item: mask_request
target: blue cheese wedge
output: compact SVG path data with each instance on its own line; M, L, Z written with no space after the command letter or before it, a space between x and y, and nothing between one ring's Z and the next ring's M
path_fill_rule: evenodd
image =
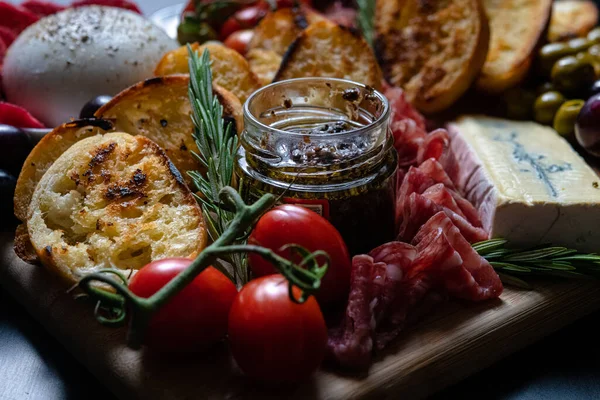
M600 178L569 144L551 128L532 122L518 122L480 116L466 116L449 125L451 139L451 151L446 166L451 177L465 196L479 210L484 228L489 232L491 237L501 237L507 239L514 245L525 246L549 244L564 246L588 252L600 252Z

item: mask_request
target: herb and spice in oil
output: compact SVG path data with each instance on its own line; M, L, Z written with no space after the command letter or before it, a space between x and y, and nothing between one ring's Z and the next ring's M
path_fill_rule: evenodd
M387 132L388 109L385 98L378 96L372 88L344 81L320 79L306 85L313 84L311 96L296 96L295 100L286 94L285 83L278 84L284 95L281 104L260 104L254 108L258 115L266 115L268 121L256 123L252 116L246 115L246 129L241 139L242 147L238 154L237 174L240 178L240 191L246 201L252 201L267 193L281 196L283 202L302 205L326 217L339 231L353 254L363 253L394 238L395 188L395 174L397 166L397 156ZM290 93L297 93L296 89L290 89ZM245 111L252 109L252 103Z

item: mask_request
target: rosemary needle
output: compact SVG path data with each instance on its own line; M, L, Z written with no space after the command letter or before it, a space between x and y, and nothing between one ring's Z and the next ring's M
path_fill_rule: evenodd
M205 170L188 172L201 195L196 197L201 205L204 218L210 238L214 241L218 239L227 228L235 216L233 212L222 209L219 194L224 187L231 185L233 179L235 156L238 146L237 134L231 132L232 124L224 124L223 115L223 107L213 93L211 64L209 51L205 50L200 57L188 44L190 78L189 95L192 111L192 118L195 128L193 136L200 153L193 153ZM236 283L243 284L248 281L248 274L246 258L244 254L233 254L223 256L224 260L233 265L233 277L223 265L215 265L225 274Z
M474 244L473 248L492 265L505 283L523 287L529 286L518 277L533 276L556 276L570 278L582 278L589 277L600 278L600 255L581 253L575 250L557 246L542 246L526 250L510 248L507 239L492 239Z

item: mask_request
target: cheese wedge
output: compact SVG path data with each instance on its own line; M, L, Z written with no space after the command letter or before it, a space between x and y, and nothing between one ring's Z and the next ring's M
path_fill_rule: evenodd
M509 240L511 244L521 246L548 244L563 246L588 252L600 252L600 178L569 144L552 129L532 122L518 122L480 116L465 116L448 126L452 138L450 156L446 162L447 171L468 200L472 202L479 211L484 227L492 237L501 237Z

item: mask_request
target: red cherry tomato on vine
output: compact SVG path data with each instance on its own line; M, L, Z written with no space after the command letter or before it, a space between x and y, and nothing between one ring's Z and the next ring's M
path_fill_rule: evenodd
M279 250L287 244L297 244L312 252L322 250L329 254L330 259L329 268L321 283L321 287L316 296L321 305L342 301L348 293L351 267L351 261L347 247L340 234L331 223L318 214L303 207L292 205L281 205L271 210L261 217L249 238L249 243L269 248L281 256L288 258L292 257L290 250L283 251ZM272 274L276 272L272 264L255 254L249 254L249 262L254 276L261 276ZM318 259L322 265L325 260Z
M228 313L237 294L236 286L224 275L213 267L209 267L200 274L168 303L158 311L152 318L145 336L145 344L150 348L163 352L172 352L176 353L203 350L223 339L227 333ZM170 258L152 262L145 266L134 275L129 284L130 291L141 297L147 298L155 293L172 279L189 266L192 260L184 258Z
M228 37L224 42L224 45L229 48L233 49L240 53L240 54L245 55L248 49L249 44L254 34L254 30L249 29L235 32Z
M267 3L261 2L257 4L238 11L225 21L220 31L220 39L223 41L228 38L232 34L240 30L254 28L269 11L269 7Z
M312 374L319 366L325 355L327 340L327 330L321 310L315 299L311 296L304 304L295 304L289 297L287 280L281 275L269 275L252 281L245 285L234 301L229 317L229 342L234 359L246 375L261 381L276 383L290 383L302 381ZM297 299L300 295L300 290L293 288Z

